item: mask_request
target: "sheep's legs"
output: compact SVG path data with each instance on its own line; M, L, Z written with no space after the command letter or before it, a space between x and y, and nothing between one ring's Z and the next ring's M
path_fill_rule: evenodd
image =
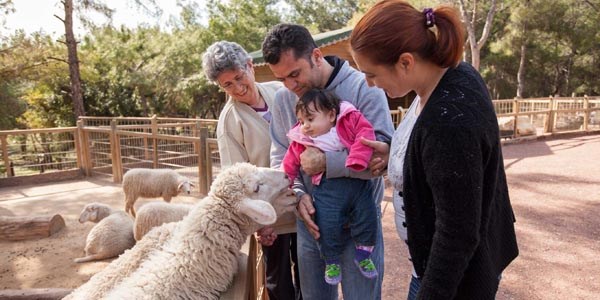
M105 258L97 254L91 254L93 255L84 256L86 257L78 258L74 259L74 262L77 263L81 263L96 260Z
M137 199L137 198L126 197L125 202L125 212L129 213L135 218L136 215L134 205Z

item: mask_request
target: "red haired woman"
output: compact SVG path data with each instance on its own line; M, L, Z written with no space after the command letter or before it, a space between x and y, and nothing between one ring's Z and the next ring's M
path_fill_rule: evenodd
M353 56L358 67L365 75L368 85L382 87L390 97L402 97L414 90L417 96L395 134L389 149L385 143L362 141L374 148L379 157L372 160L371 171L380 172L387 164L389 177L395 188L394 206L397 212L397 230L407 242L415 272L410 286L409 299L494 299L502 272L519 253L513 224L515 220L508 193L496 116L487 88L479 73L467 63L461 62L465 33L456 8L446 6L420 11L403 1L385 0L376 4L366 13L353 30L350 41Z

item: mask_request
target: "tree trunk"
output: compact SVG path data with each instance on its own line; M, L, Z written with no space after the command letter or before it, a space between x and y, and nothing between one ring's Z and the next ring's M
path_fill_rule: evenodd
M527 27L527 20L524 20L523 23L521 35L521 47L520 60L519 67L517 75L517 85L516 98L523 98L523 95L525 83L525 70L527 51L528 36ZM527 2L525 7L528 7L529 2Z
M150 116L148 114L148 96L144 95L142 95L141 98L141 104L143 112L143 116L146 117Z
M75 39L73 29L73 0L64 0L65 16L64 20L66 43L68 51L68 60L71 85L71 95L73 103L73 111L76 119L80 116L85 116L85 111L83 101L79 68L79 62L77 52L77 42Z
M477 41L476 32L478 31L475 29L476 21L477 1L472 2L472 12L470 16L469 14L464 0L458 0L459 6L463 20L466 26L468 42L470 44L471 56L471 65L477 70L479 70L480 64L480 52L490 33L496 8L496 0L491 0L490 8L487 14L483 30L479 41Z
M477 47L471 47L471 63L473 67L477 70L479 70L480 66L480 49Z
M14 217L8 216L0 216L0 240L9 240L14 241L38 238L48 237L64 228L65 224L64 220L60 215L56 214L57 215L37 216Z
M523 95L525 87L525 71L527 59L527 54L528 34L529 36L528 29L528 19L522 19L521 42L521 47L520 60L519 67L517 75L517 85L516 98L523 98ZM525 9L528 10L530 6L530 0L526 0L524 4Z
M517 86L516 97L519 98L523 98L524 84L525 86L524 77L525 72L526 52L527 48L526 46L526 42L524 42L521 46L520 62L517 77Z

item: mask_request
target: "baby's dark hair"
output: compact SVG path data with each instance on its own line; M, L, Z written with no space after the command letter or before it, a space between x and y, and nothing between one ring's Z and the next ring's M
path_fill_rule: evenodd
M296 114L301 112L305 115L309 115L315 113L312 109L310 104L314 102L314 108L318 111L335 111L336 117L339 113L340 109L340 100L333 93L329 92L319 89L313 89L304 93L300 98L296 106Z

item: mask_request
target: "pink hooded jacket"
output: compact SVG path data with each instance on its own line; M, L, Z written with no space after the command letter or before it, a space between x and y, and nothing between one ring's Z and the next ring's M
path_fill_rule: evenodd
M336 122L336 128L338 136L341 142L349 151L345 166L355 171L362 171L366 169L371 158L373 151L371 147L363 145L360 141L360 137L371 140L375 140L375 135L373 127L367 119L350 102L342 101L340 104L340 110ZM301 132L300 124L298 122L287 134L291 141L290 145L282 161L282 168L292 182L298 175L300 167L300 155L306 148L306 146L315 146L311 139ZM314 186L319 184L323 174L320 173L312 176L312 182Z

